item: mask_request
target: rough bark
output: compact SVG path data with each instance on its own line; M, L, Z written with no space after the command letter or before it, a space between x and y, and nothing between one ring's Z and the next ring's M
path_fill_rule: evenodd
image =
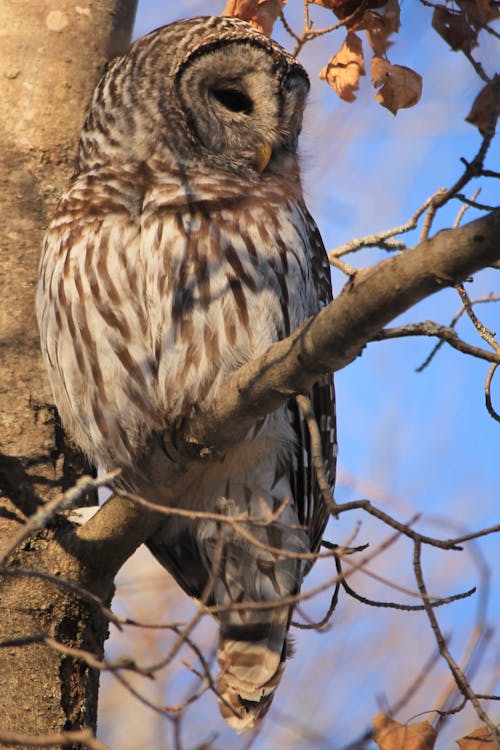
M56 200L72 171L78 138L90 94L106 60L127 47L136 4L122 0L88 3L81 8L66 0L53 4L14 1L2 3L2 40L0 46L0 220L1 231L0 264L0 550L42 500L71 485L83 466L83 458L66 446L56 420L40 355L34 309L34 299L41 238ZM40 645L0 648L0 728L36 733L96 725L97 676L85 667ZM63 642L101 652L107 627L82 602L42 580L7 576L0 581L0 640L49 631ZM47 530L17 551L14 564L26 568L35 568L81 580L83 575L77 560L56 539L64 539L64 527Z

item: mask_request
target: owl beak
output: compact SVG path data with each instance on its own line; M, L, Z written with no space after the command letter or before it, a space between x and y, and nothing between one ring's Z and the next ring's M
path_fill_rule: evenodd
M270 144L265 143L260 145L257 149L256 156L256 168L259 173L263 172L267 166L271 158L272 152L272 148Z

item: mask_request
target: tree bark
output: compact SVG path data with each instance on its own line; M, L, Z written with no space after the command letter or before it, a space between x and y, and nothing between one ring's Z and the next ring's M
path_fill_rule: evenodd
M67 0L52 4L13 1L2 3L2 41L0 47L0 225L3 229L0 252L0 551L42 501L71 485L85 466L81 455L66 445L57 421L41 358L34 309L34 296L42 235L56 201L72 172L77 143L89 98L106 60L127 49L135 11L135 3L122 0L88 3L82 9ZM52 651L42 644L0 649L0 728L34 733L96 725L98 675L73 660ZM64 643L102 652L107 626L93 610L69 593L41 579L6 576L0 582L0 641L49 631ZM58 540L64 537L64 526L46 531L17 550L11 564L83 580L78 562Z

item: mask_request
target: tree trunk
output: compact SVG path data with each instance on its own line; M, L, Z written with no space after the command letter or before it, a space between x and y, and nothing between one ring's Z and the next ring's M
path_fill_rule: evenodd
M72 172L77 143L89 97L106 61L127 48L135 11L135 3L122 0L87 3L82 9L66 0L53 4L4 1L2 9L2 42L0 46L0 224L3 233L0 254L0 498L0 552L40 504L73 484L76 476L85 468L83 458L66 444L57 422L39 348L34 303L41 239L57 200ZM98 674L84 665L41 644L0 648L0 729L37 733L96 726ZM0 580L0 641L48 633L63 643L101 653L108 626L94 609L66 590L39 578L7 575ZM87 577L67 542L69 524L62 522L55 528L47 529L15 551L14 567L44 571L83 583ZM103 581L104 594L109 601L113 584Z

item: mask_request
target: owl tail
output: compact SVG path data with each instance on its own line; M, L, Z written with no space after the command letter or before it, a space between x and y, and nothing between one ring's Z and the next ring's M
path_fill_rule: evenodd
M218 678L219 706L222 717L238 733L252 730L256 724L268 711L276 689L281 679L289 651L287 644L287 632L290 620L290 609L281 607L276 609L251 612L253 619L258 613L262 621L236 626L222 626L218 652L219 674Z
M275 512L285 498L291 497L288 481L283 480L282 485L276 481L271 494L261 487L252 488L232 481L227 493L231 497L218 498L217 511L230 515L247 510L250 516L256 519L260 517L266 523L248 523L244 527L256 542L244 537L235 529L224 527L224 548L213 590L212 603L223 607L218 616L220 624L220 636L217 656L219 668L218 682L219 706L223 718L237 732L250 731L267 712L284 671L286 658L291 654L287 644L292 611L290 604L283 604L283 600L298 592L303 577L304 563L299 556L310 548L307 535L300 525L293 505L289 502L282 512L279 521L268 523L270 511ZM213 561L217 544L218 528L214 527L213 532L206 527L203 542L206 557ZM279 554L278 549L286 551L286 555ZM263 513L264 502L269 510Z

